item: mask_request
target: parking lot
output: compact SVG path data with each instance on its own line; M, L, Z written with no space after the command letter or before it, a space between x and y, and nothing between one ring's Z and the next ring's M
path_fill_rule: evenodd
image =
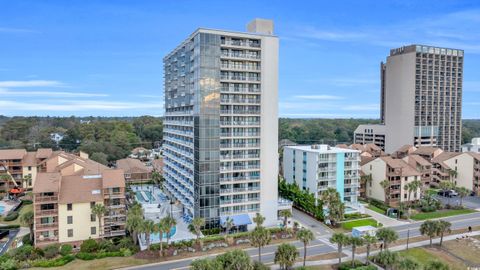
M468 196L463 198L463 206L467 208L480 210L480 197L474 196ZM460 197L457 196L449 198L437 195L435 195L436 198L440 200L443 204L447 204L449 199L451 200L449 201L451 205L459 205L460 203Z

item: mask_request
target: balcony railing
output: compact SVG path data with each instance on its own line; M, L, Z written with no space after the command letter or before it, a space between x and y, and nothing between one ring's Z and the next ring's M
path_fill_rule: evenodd
M58 201L58 196L41 196L36 195L34 196L34 200L37 204L37 202L53 202Z
M49 229L53 229L58 227L58 223L54 222L56 223L39 224L36 224L35 227L36 230Z
M35 211L35 215L38 216L47 216L58 215L58 209L54 209L50 210L39 210Z

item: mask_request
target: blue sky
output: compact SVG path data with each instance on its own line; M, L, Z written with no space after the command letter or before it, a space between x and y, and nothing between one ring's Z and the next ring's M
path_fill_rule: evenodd
M144 1L30 0L15 1L0 0L0 114L8 115L95 116L110 116L163 115L163 83L162 58L198 27L203 27L243 31L247 22L256 17L274 19L275 33L280 37L279 98L280 117L360 118L379 118L379 63L387 57L390 48L416 43L465 49L463 118L480 118L480 3L476 1L352 1L191 1Z

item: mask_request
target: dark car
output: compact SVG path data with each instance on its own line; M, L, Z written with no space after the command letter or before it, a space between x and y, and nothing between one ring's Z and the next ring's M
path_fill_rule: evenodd
M458 196L458 193L456 191L452 190L448 190L444 191L445 190L441 190L437 192L437 195L447 197L453 197Z

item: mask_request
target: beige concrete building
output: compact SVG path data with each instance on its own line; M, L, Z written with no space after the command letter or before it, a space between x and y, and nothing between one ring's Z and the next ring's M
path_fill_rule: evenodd
M113 170L91 160L63 152L58 152L41 164L33 190L34 212L34 242L36 246L43 246L55 243L68 243L78 247L83 240L125 235L126 212L125 207L125 189L124 172L120 170ZM106 212L101 221L102 226L100 228L100 220L93 214L91 210L95 204L103 204L106 208Z
M124 172L125 181L129 183L138 183L150 181L151 179L152 168L147 167L143 162L138 159L128 158L124 158L126 159L117 160L116 163L117 168L123 170Z
M366 196L378 200L383 201L393 207L398 207L400 202L408 202L408 193L405 189L405 185L421 178L421 173L419 172L402 159L394 159L388 156L384 156L372 160L363 164L361 168L364 175L371 175L365 187ZM415 201L420 199L421 189L420 187L416 192L411 192L410 201ZM389 185L385 190L380 183L385 179L389 181Z
M385 127L385 151L390 154L407 143L416 146L435 146L448 151L460 151L461 144L461 125L463 69L464 54L463 50L443 48L419 45L411 45L391 50L386 62L381 64L381 119ZM367 131L374 129L378 125L363 125L355 134L355 138L359 138L358 142L367 135Z
M6 181L4 180L0 181L0 190L7 192L9 190L15 187L32 188L35 182L37 171L37 166L46 159L50 157L53 153L52 149L39 149L36 151L28 152L24 149L8 149L6 150L0 150L0 174L6 174L11 176L11 181Z

